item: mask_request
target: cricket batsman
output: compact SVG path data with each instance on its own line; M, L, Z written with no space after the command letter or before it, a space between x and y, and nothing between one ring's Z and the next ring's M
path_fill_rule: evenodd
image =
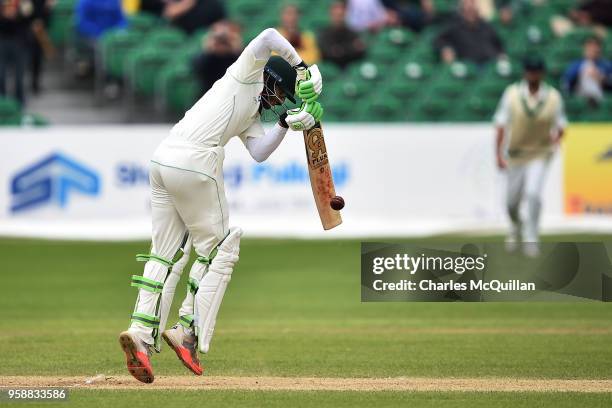
M542 80L545 72L544 60L534 56L524 60L524 76L522 81L507 87L501 99L494 119L497 130L496 152L498 168L506 171L507 181L507 210L512 225L506 240L506 248L514 253L521 245L525 255L534 257L539 255L539 221L542 204L541 197L548 166L567 126L567 122L560 93ZM525 220L521 220L520 207L524 199L526 201L527 213Z
M152 243L150 253L138 255L137 259L145 262L143 276L134 275L131 283L139 290L130 327L119 335L120 344L126 356L128 371L139 381L150 384L154 379L150 358L153 349L160 352L160 335L176 353L181 362L196 375L203 374L197 352L208 353L217 315L234 266L238 260L241 229L228 226L228 213L223 178L224 147L232 137L238 136L257 163L266 160L282 141L288 128L298 131L311 129L321 118L323 111L317 99L322 90L322 78L316 65L308 67L288 41L275 30L268 28L249 43L237 60L201 99L187 112L153 154L150 171L152 222ZM190 271L187 294L180 309L178 324L164 331L176 287L192 246L198 256ZM272 129L264 131L260 117L261 111L282 105L285 109ZM299 108L286 110L285 98L295 102L295 95L303 101Z

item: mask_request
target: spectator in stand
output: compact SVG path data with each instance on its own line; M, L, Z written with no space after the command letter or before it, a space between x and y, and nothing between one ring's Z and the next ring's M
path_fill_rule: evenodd
M358 32L367 31L375 32L390 24L397 23L396 15L391 11L386 10L381 0L347 0L347 23L350 28Z
M35 94L40 93L40 81L43 63L45 55L51 57L54 51L48 36L47 29L49 25L52 8L55 2L51 0L33 0L33 20L31 24L30 51L31 90Z
M604 99L604 91L612 89L612 61L608 60L602 58L602 45L601 40L594 36L587 39L584 44L582 59L572 62L565 72L562 78L562 89L567 93L573 93L578 96L586 99L591 105L596 106Z
M352 62L361 59L365 55L366 45L360 37L358 33L348 27L345 20L346 14L346 6L345 1L334 1L329 8L331 24L321 30L318 40L321 49L321 53L324 60L332 62L343 68Z
M476 5L475 0L460 0L460 15L435 39L434 46L437 51L440 55L441 60L446 63L451 63L457 60L465 60L480 64L484 64L498 58L504 57L504 51L502 43L494 28L480 17Z
M315 35L309 31L301 31L299 24L300 12L296 4L286 4L281 11L281 25L278 30L289 42L296 50L303 59L309 65L314 64L320 60L320 51L317 45Z
M424 27L432 22L436 16L436 12L433 0L381 0L383 5L387 9L389 23L393 25L402 25L409 28L414 31L421 31Z
M3 0L0 4L0 96L8 96L7 86L9 71L12 71L14 78L14 94L12 95L23 107L25 103L24 78L28 56L28 40L31 14L34 10L30 2L27 8L17 0Z
M76 9L76 25L78 33L84 38L89 41L94 41L102 34L106 31L112 28L123 27L127 27L127 21L123 12L120 0L79 0Z
M193 70L201 85L201 95L205 93L212 87L214 83L224 75L228 67L233 64L239 56L243 47L241 34L238 25L225 21L214 23L205 41L203 52L193 59Z
M141 0L140 3L139 10L145 12L153 14L159 17L161 17L164 11L166 4L166 0Z
M196 30L209 27L215 22L223 20L226 16L226 11L223 3L218 0L164 0L164 6L162 15L174 25L184 30L187 34L191 34Z
M612 27L612 0L586 0L581 2L577 8L570 11L570 17L579 25L587 26L596 25L600 25L610 27Z
M76 64L78 76L85 76L90 73L93 65L95 50L95 44L98 38L105 32L110 29L127 27L127 20L124 14L120 0L79 0L76 6L75 14L76 22L76 29L78 36L76 48L77 48L78 58Z

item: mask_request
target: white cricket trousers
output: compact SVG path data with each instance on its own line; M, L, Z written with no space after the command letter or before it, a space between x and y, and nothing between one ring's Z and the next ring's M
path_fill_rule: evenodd
M541 197L547 172L552 154L547 154L544 156L536 158L524 163L509 165L507 169L507 208L508 214L512 222L514 231L523 232L521 239L525 242L539 242L539 222L542 204ZM521 218L520 207L524 199L526 201L527 211L527 216L524 222Z
M166 139L157 149L151 162L150 177L151 193L152 231L151 254L169 260L173 258L183 242L186 232L189 232L189 242L194 248L198 256L209 257L211 253L229 232L228 223L228 213L223 180L223 166L224 152L223 147L207 148L178 140ZM184 258L172 268L171 273L167 265L150 260L145 264L144 277L157 282L164 282L164 290L161 295L140 289L134 313L161 318L163 328L182 269L188 258L190 247L186 247ZM129 331L136 331L140 337L148 343L153 344L153 328L149 325L133 320ZM179 316L194 316L194 294L188 290L179 312ZM190 282L200 282L208 266L200 262L194 262L189 274Z

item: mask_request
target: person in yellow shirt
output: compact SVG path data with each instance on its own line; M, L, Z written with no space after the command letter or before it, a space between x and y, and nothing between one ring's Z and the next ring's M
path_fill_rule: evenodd
M300 12L298 6L294 4L286 4L281 11L281 25L278 30L289 42L303 58L305 63L310 65L318 62L321 57L314 33L310 31L301 31L299 25Z
M567 124L561 95L555 88L543 82L545 67L544 60L532 55L524 61L524 80L507 87L499 104L494 120L497 130L497 164L499 169L505 171L507 178L507 211L512 224L510 232L506 240L507 249L514 252L522 242L524 254L534 257L539 254L539 234L538 227L542 203L541 196L548 167ZM526 202L527 216L523 222L520 215L520 206L524 198Z

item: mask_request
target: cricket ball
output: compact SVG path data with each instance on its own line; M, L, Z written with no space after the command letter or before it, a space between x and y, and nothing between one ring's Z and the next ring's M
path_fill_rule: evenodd
M337 211L341 210L345 205L344 199L340 196L333 196L335 197L331 198L330 203L331 208Z

